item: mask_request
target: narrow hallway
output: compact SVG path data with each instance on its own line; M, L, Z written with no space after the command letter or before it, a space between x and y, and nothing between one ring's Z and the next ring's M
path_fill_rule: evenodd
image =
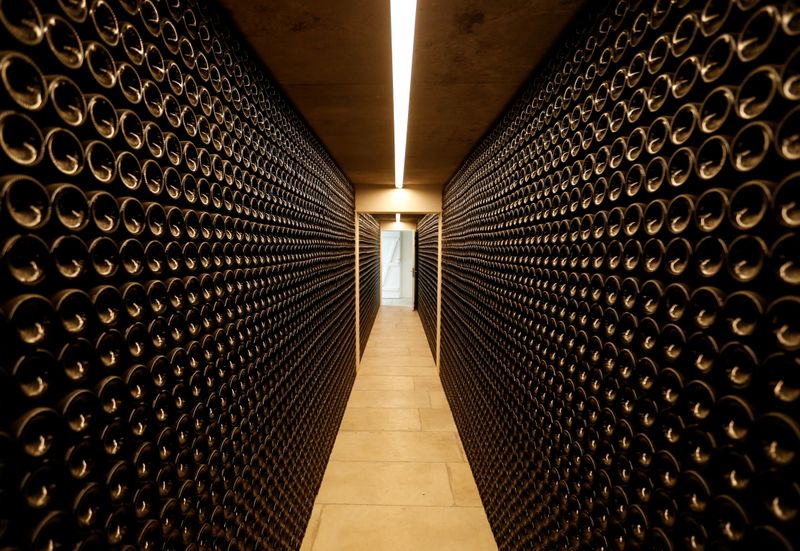
M383 307L379 312L372 330L303 542L303 551L352 550L455 550L464 551L497 549L430 352L417 312L402 308Z

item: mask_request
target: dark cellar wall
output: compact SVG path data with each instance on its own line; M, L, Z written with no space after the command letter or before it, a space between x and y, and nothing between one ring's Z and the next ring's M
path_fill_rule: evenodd
M359 214L359 276L360 280L359 295L360 353L362 356L381 303L380 289L381 249L381 230L379 222L370 214Z
M419 316L434 359L436 355L437 302L439 221L439 214L430 214L418 220L417 229L417 299Z
M82 2L46 0L0 1L0 218L2 255L0 293L0 548L41 549L298 549L354 377L354 207L352 186L212 4L202 1L122 0Z
M800 12L795 2L627 0L592 5L445 188L441 375L495 535L501 549L789 549L798 542L798 385L800 336L799 139Z

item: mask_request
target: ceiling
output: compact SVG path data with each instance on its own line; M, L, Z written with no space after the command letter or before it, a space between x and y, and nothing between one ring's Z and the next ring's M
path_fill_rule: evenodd
M389 0L220 0L230 17L353 183L394 185L392 86ZM583 0L418 0L405 180L406 185L446 183L471 150L496 119L583 4Z

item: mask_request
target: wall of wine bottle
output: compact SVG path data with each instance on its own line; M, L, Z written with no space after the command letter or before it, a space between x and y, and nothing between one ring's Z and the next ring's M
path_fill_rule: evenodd
M417 255L416 276L417 307L420 319L432 353L436 357L437 320L438 268L439 214L429 214L419 220L417 224Z
M255 60L209 3L199 0L0 0L0 248L0 549L272 549L298 548L354 376L354 207L352 186Z
M359 296L360 354L363 354L381 302L381 284L380 280L381 260L381 230L379 222L370 214L359 214Z
M800 7L793 1L725 0L620 0L593 3L445 188L444 205L444 252L441 373L496 539L501 549L792 549L800 543L800 417L800 234Z

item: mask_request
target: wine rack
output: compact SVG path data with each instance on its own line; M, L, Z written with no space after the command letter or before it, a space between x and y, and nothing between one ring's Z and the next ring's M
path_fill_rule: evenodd
M362 356L368 341L369 336L381 304L381 284L380 280L381 262L381 231L379 222L370 214L359 214L359 271L360 289L359 294L360 350Z
M436 358L437 318L437 302L439 222L439 214L431 214L419 219L417 226L417 264L416 268L417 280L417 304L419 316L429 344L433 357Z
M794 549L799 545L800 359L800 209L800 10L797 3L750 0L619 0L591 4L446 186L444 198L441 374L492 528L501 549Z
M354 377L354 203L352 186L212 3L194 0L1 0L0 9L0 213L2 259L0 273L0 549L298 549Z

